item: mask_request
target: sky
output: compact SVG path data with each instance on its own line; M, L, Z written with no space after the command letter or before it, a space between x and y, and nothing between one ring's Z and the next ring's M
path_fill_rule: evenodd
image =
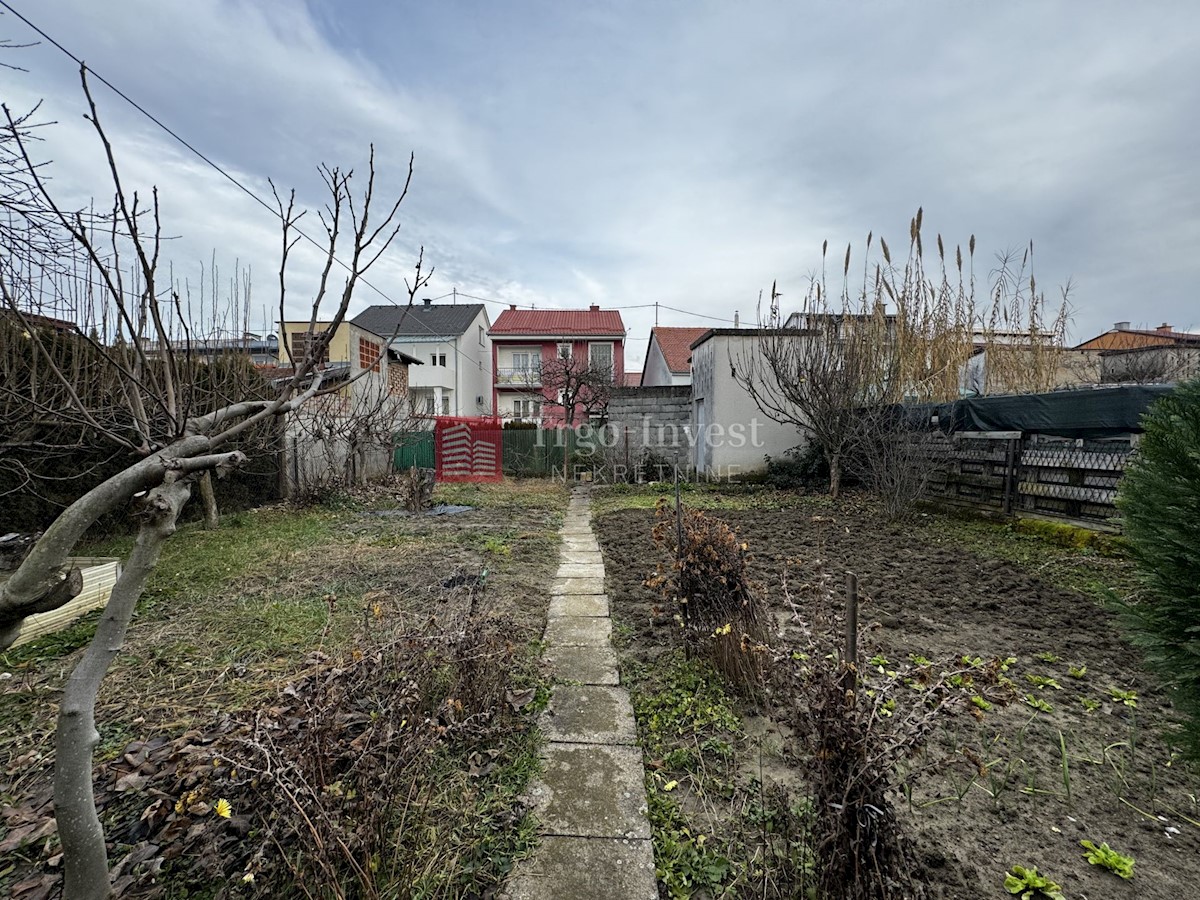
M355 295L351 313L373 303L401 302L419 246L436 272L421 298L457 292L487 300L492 320L508 305L626 307L628 368L639 368L656 314L661 325L753 324L761 293L777 281L785 313L820 266L822 241L860 260L868 231L905 246L910 218L922 207L926 239L939 232L952 247L976 236L976 273L985 281L997 254L1034 243L1034 274L1050 302L1069 281L1073 340L1082 341L1122 321L1200 330L1200 3L1180 2L889 0L783 2L779 0L495 0L111 0L6 0L9 4L261 197L276 183L315 211L301 223L318 235L315 212L324 201L316 166L323 162L364 173L369 144L375 145L380 197L399 191L411 153L416 168L397 240ZM215 253L223 275L251 266L254 310L276 307L280 229L270 213L105 87L92 86L127 185L160 192L169 261L191 280ZM4 51L3 60L28 71L0 70L0 99L16 112L42 100L43 145L56 191L67 200L109 195L100 148L86 121L77 65L44 40L37 47ZM288 282L289 318L310 304L318 259L300 248ZM15 44L41 40L0 6L0 38Z

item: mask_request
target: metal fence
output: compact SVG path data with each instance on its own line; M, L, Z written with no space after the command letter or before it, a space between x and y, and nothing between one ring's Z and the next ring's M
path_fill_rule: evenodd
M1132 435L1102 440L1066 439L1046 435L1015 432L971 432L935 437L926 445L935 469L928 486L930 497L939 501L997 510L1006 515L1028 515L1058 518L1093 526L1114 527L1116 487L1135 448L1136 437Z
M563 472L564 467L576 451L578 440L576 431L569 428L540 428L502 428L502 467L504 474L523 477L543 477ZM401 471L413 468L437 468L435 437L433 431L418 431L397 434L393 458L395 468Z

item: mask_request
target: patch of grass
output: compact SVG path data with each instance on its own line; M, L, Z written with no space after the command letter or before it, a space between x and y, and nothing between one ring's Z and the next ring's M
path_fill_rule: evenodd
M502 481L493 483L444 483L436 486L433 495L433 503L438 504L464 505L480 508L562 509L570 492L562 481L551 478L529 479L515 479L507 477Z
M1103 553L1091 545L1064 544L1047 538L1042 529L1021 529L1018 525L950 514L935 514L925 520L924 527L931 543L955 543L986 559L999 559L1014 563L1059 587L1080 592L1102 603L1110 602L1113 598L1132 595L1141 588L1132 562L1125 557L1120 540L1107 535Z
M720 735L741 735L741 724L721 678L710 666L684 659L677 651L661 662L652 673L643 670L633 679L640 684L633 693L632 700L644 748L654 757L661 757L683 740L689 744L694 738L697 742Z
M828 510L833 503L826 495L812 495L780 490L766 485L706 482L680 484L680 494L684 504L692 509L711 510L771 510L796 508ZM614 511L632 509L654 510L660 497L674 499L674 484L666 482L642 485L597 486L593 492L593 515L598 517Z

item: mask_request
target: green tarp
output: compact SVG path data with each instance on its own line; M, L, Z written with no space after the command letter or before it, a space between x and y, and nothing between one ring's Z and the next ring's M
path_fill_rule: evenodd
M1013 431L1036 433L1071 438L1095 439L1141 432L1140 418L1153 402L1171 391L1173 385L1133 385L1058 391L1038 394L1010 395L959 400L951 403L910 407L908 411L915 425L936 428L946 432L980 431L984 432Z

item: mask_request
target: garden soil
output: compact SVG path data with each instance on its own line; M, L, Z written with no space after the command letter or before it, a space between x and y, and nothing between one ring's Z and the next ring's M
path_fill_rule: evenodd
M785 601L781 578L786 569L792 587L825 571L837 585L848 570L859 575L863 622L870 623L862 655L880 654L892 667L917 655L939 663L967 656L1018 658L1008 673L1019 689L1009 706L950 717L912 768L930 768L907 798L897 791L892 799L910 837L931 895L942 900L1005 897L1004 874L1013 865L1033 866L1059 883L1069 900L1164 900L1200 896L1200 813L1197 806L1198 779L1171 751L1174 711L1166 692L1145 671L1136 652L1117 636L1113 617L1088 596L1054 586L1012 563L975 554L938 529L936 516L914 526L887 526L865 509L816 514L804 509L714 512L735 527L748 546L751 573L770 603L780 625L777 639L784 643L797 613ZM653 511L625 510L604 515L597 523L615 621L627 631L626 652L647 663L674 646L672 618L644 581L665 558L652 540ZM1085 861L1080 840L1106 843L1136 860L1134 878L1127 882ZM1136 692L1136 708L1115 699L1109 688ZM1050 704L1053 710L1039 713L1023 700L1027 693ZM1035 687L1026 675L1051 677L1058 686ZM759 710L746 710L751 727L763 728ZM1087 666L1083 678L1070 677L1067 666ZM795 767L797 748L787 747L784 756ZM985 764L982 769L960 752L964 748ZM1082 700L1099 702L1088 712Z

